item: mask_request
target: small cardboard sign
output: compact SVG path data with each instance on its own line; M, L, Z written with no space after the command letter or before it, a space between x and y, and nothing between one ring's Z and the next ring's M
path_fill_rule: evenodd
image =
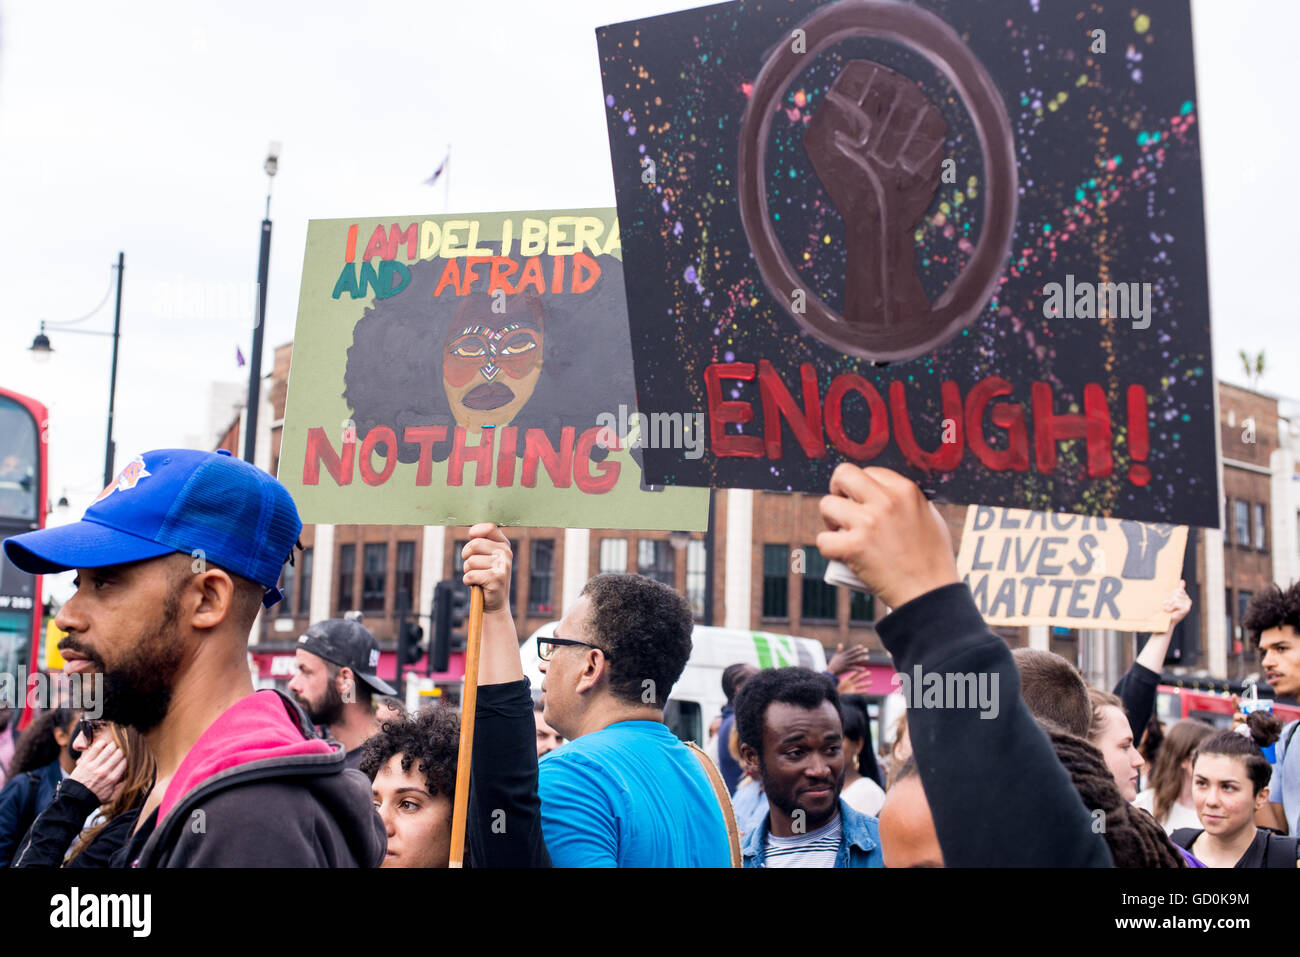
M1179 584L1188 532L1187 526L1030 511L1024 509L971 506L968 510L958 557L958 570L968 585L986 622L999 625L1054 625L1075 628L1101 628L1162 633L1169 628L1170 616L1161 605Z

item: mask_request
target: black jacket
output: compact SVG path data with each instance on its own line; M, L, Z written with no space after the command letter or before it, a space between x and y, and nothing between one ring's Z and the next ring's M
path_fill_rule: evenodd
M1135 747L1139 744L1151 716L1154 712L1158 685L1160 680L1160 675L1135 661L1115 686L1113 693L1123 701L1125 711L1129 720Z
M469 863L474 867L550 868L551 864L541 830L536 731L528 679L478 687L470 800L466 826Z
M922 673L985 675L989 689L997 676L996 717L983 717L979 707L915 707L908 701L908 730L946 867L1110 867L1113 860L1102 835L1094 831L1089 813L1045 733L1038 727L1020 695L1018 672L1006 643L986 627L965 584L957 583L932 591L907 603L879 622L878 633L893 657L897 671L911 679L918 664Z
M1276 834L1267 828L1259 827L1252 843L1234 866L1238 869L1249 868L1285 868L1294 870L1300 860L1300 839ZM1172 842L1192 853L1192 846L1204 831L1199 828L1179 828L1170 835Z
M13 861L12 867L42 867L55 868L64 866L64 856L80 834L86 819L101 803L94 793L78 782L69 778L60 783L54 799L37 817ZM72 868L102 868L110 866L110 859L126 842L137 819L139 809L135 808L117 816L101 828L89 845L65 866Z
M113 866L155 867L378 867L386 851L386 830L372 803L370 783L361 772L346 768L344 748L335 742L329 753L310 753L241 762L198 782L179 798L159 826L156 809L113 859ZM289 733L299 735L301 741L317 740L312 726L294 701L274 691L287 714L277 718L272 732L285 739L285 721L290 722ZM207 744L219 753L222 742L214 739ZM272 692L261 692L249 697L257 698Z

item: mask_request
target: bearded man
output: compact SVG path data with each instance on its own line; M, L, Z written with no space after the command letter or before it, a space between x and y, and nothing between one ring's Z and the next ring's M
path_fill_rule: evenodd
M386 837L364 774L346 767L344 746L319 739L296 703L276 691L254 692L247 661L248 637L261 605L271 606L282 597L275 585L301 531L301 521L287 490L269 474L226 453L171 449L137 455L76 523L12 536L4 542L5 554L15 566L34 575L76 569L75 594L61 608L55 622L67 635L59 644L70 676L103 674L102 718L133 727L143 734L157 762L157 776L132 835L111 863L136 867L378 866L384 858Z
M391 696L398 694L395 689L376 674L381 652L374 636L361 622L345 619L330 619L312 625L300 638L296 654L296 673L289 685L290 692L315 724L326 729L330 737L345 745L347 767L361 769L362 744L381 731L372 703L372 693Z

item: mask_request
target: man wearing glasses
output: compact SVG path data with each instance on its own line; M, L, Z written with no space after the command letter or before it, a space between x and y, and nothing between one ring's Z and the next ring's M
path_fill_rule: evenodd
M728 867L730 862L728 838L719 803L697 758L663 723L663 708L690 655L693 620L687 600L666 586L643 576L605 574L590 580L551 638L538 640L545 722L569 742L540 761L539 776L543 835L553 864L558 867Z

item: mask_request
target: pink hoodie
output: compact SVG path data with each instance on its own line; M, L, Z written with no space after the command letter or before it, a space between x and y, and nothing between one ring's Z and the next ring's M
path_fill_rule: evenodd
M265 690L245 697L226 710L197 740L173 776L159 807L157 820L160 826L170 810L187 794L210 778L231 768L260 760L314 754L329 754L333 749L325 740L307 739L286 709L284 702L275 691Z

